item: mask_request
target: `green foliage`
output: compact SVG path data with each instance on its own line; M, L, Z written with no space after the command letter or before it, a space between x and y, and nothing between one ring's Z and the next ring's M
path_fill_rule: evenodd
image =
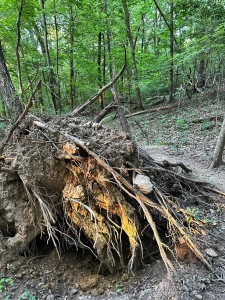
M64 114L71 110L70 95L71 87L74 87L74 106L79 105L97 92L99 81L102 86L110 80L109 63L112 63L114 75L120 69L124 62L124 45L128 44L128 38L126 32L122 5L120 0L107 1L108 14L106 15L103 1L81 1L61 0L57 1L45 0L45 7L44 12L46 17L48 38L48 45L51 63L51 67L48 66L44 46L44 30L41 7L39 1L33 0L24 0L20 26L21 38L19 48L20 63L23 89L34 79L36 73L38 73L37 78L42 78L45 83L49 85L49 74L53 72L55 79L54 87L61 100ZM174 36L176 40L174 48L174 81L180 98L183 90L181 84L188 79L187 75L191 69L193 77L198 78L200 61L205 60L204 75L208 79L213 78L221 82L223 76L224 64L223 58L225 54L224 41L225 8L222 1L196 0L189 0L185 1L177 0L174 4ZM156 10L155 3L142 0L140 1L127 1L130 17L130 24L135 46L135 55L139 78L139 84L143 96L168 95L169 86L170 58L169 28ZM15 51L17 42L17 21L20 2L15 0L10 1L2 0L0 4L0 38L2 42L8 68L15 87L19 92L18 79L18 65ZM130 50L126 47L127 66L122 79L116 83L119 93L125 95L130 94L135 102L134 94L136 83L134 83ZM50 90L43 85L39 95L43 98L43 109L49 113L50 108L53 112ZM159 0L158 4L169 22L170 6L168 2ZM186 129L187 125L178 119L176 125L181 130ZM111 54L109 57L106 38L108 33L110 37ZM24 93L22 99L25 104L30 93ZM98 36L101 32L101 49L99 49ZM208 125L202 125L204 131ZM111 99L109 92L106 97ZM73 70L73 75L71 75L71 65Z
M194 207L188 207L187 206L186 211L188 215L186 218L186 219L188 222L194 218L194 219L198 220L202 219L200 217L200 210L198 208Z
M211 128L212 124L213 123L209 120L206 120L202 122L200 126L200 130L207 130Z
M177 118L175 122L175 128L178 130L184 130L188 129L188 125L185 121L185 120L181 118Z
M205 283L210 284L211 282L211 281L209 277L205 277L201 280Z
M0 293L4 291L7 287L13 284L13 280L12 279L8 277L4 277L0 276Z
M116 293L120 293L121 291L121 285L116 283L115 287L116 289Z
M29 300L35 300L35 297L29 292L31 291L26 291L20 296L19 296L18 300L26 300L24 299Z

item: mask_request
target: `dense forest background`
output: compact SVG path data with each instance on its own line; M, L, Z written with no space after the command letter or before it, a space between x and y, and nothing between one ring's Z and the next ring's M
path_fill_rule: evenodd
M34 89L34 82L42 78L42 87L36 95L33 111L44 113L66 113L72 110L85 101L100 88L106 84L121 68L125 62L126 51L126 69L116 84L117 91L123 104L128 104L128 108L143 108L146 104L146 99L158 95L167 95L169 103L185 94L187 99L191 99L194 92L202 93L208 90L218 90L223 88L224 80L225 50L224 46L225 30L225 5L223 0L190 0L184 1L178 0L170 1L152 0L131 1L127 0L115 1L100 0L96 1L48 0L2 0L0 6L0 36L5 58L9 72L19 97L23 103L27 103L30 92ZM96 106L99 110L105 105L112 101L112 94L108 91ZM1 98L1 109L3 115L7 115L6 106Z

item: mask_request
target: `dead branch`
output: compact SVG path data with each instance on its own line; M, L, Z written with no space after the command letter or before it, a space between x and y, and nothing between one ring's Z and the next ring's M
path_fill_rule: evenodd
M190 178L176 173L170 170L165 169L162 167L163 168L151 167L144 167L143 170L146 171L154 171L167 173L180 178L186 181L187 181L198 184L206 184L206 182L193 179Z
M109 112L115 108L115 106L113 102L112 102L102 110L101 111L94 119L94 123L99 123Z
M167 168L171 167L175 167L179 166L180 167L186 172L192 172L192 169L191 169L186 166L181 162L175 163L169 162L165 160L164 160L162 164L163 166L163 167Z
M23 112L19 118L17 120L13 126L12 126L8 135L2 142L0 148L0 155L1 155L5 146L9 141L13 133L18 126L25 117L28 112L30 107L32 107L33 103L33 98L38 90L40 89L41 85L41 81L40 79L36 86L29 99L28 103L25 108Z
M77 108L67 116L71 117L82 112L91 104L101 96L103 92L109 88L116 82L123 72L125 69L126 65L125 63L119 72L115 77L114 79L110 81L110 82L99 90L98 93L97 93L87 100L81 107Z
M178 106L178 104L176 103L174 103L169 105L163 106L161 106L146 110L144 110L130 114L127 114L126 116L127 118L135 116L149 113L153 112L157 112L157 111L170 109Z
M224 197L225 197L225 193L221 191L217 190L207 186L203 186L204 189L211 191L220 195Z

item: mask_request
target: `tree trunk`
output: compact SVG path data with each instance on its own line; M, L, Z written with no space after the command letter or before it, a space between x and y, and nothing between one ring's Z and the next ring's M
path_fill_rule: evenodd
M123 109L120 105L120 100L116 89L115 84L112 84L110 88L113 96L114 101L113 101L116 106L118 115L122 129L124 132L128 133L132 138L132 136L129 125L125 116L124 111L124 107ZM113 78L113 72L111 60L111 48L110 35L110 31L107 19L106 21L106 25L107 33L106 31L107 40L107 44L109 56L110 63L109 67L110 73L110 79L112 82ZM107 6L107 1L105 0L105 14L108 15ZM126 64L126 60L125 58L125 62Z
M56 5L55 0L54 1L54 20L55 32L56 48L56 82L58 90L57 93L59 98L58 100L58 102L61 97L60 84L59 67L59 33L57 20L56 13Z
M14 124L23 111L23 109L18 97L16 95L15 89L13 85L9 74L7 68L4 57L2 46L0 40L0 92L6 104L11 118Z
M173 102L174 98L174 64L173 60L174 54L174 43L173 22L173 1L171 1L170 6L170 80L169 97L169 101L170 103Z
M70 23L70 109L73 110L75 105L75 96L74 75L74 37L74 20L72 4L70 6L70 17L69 15Z
M212 163L211 162L210 168L215 168L219 167L222 163L222 157L225 145L225 116L223 122L223 123L218 137L216 146L214 151Z
M53 104L56 113L59 111L61 111L61 104L59 95L57 94L55 89L57 84L56 83L55 75L52 67L51 62L48 44L48 37L47 26L46 17L44 11L45 6L44 5L44 0L40 0L41 7L43 11L42 14L43 25L44 31L44 45L46 57L47 65L49 69L49 86Z
M21 19L23 7L23 0L21 0L19 9L18 13L17 24L17 37L16 54L17 61L18 75L18 81L20 89L20 94L22 94L23 90L22 82L21 71L21 67L20 60L19 51L21 36L20 26L21 24Z
M131 55L133 71L134 75L135 86L136 96L138 104L138 108L141 109L143 109L140 90L139 85L138 72L136 64L135 52L133 40L130 25L130 19L129 12L126 0L122 0L122 3L125 15L125 23L127 31L127 35L128 37Z
M198 80L196 86L197 84L196 88L203 88L205 84L205 59L203 58L202 57L199 64L198 75Z
M102 83L101 66L101 60L102 44L102 34L100 31L98 34L98 57L97 61L98 65L98 83L99 91L102 87ZM101 111L102 110L104 109L104 102L103 95L102 93L99 99Z

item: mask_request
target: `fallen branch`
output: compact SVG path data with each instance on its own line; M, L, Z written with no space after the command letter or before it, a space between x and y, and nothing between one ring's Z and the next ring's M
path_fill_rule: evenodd
M98 123L112 110L116 107L114 103L115 102L112 102L102 110L94 119L94 123Z
M217 190L207 186L203 186L204 189L211 191L220 195L224 197L225 197L225 193L221 191Z
M119 72L115 77L114 79L110 81L110 82L99 90L99 92L94 95L90 98L89 98L87 102L86 102L80 107L75 109L75 110L68 114L69 117L71 117L82 112L91 104L101 96L103 92L112 86L118 79L121 75L125 69L126 66L125 63Z
M206 184L206 182L193 179L190 178L176 173L173 171L166 169L162 168L164 167L159 168L155 167L144 167L143 170L146 171L154 171L167 173L175 176L186 181L187 181L198 184Z
M127 114L126 116L127 118L139 115L141 115L153 112L157 112L157 111L170 109L176 107L178 107L178 104L176 103L174 103L169 105L163 106L161 106L146 110L139 111L131 114Z
M164 160L162 164L164 168L165 167L166 168L171 167L175 167L179 166L180 167L186 172L192 172L192 169L191 169L186 166L181 162L175 163L169 162L165 160Z

